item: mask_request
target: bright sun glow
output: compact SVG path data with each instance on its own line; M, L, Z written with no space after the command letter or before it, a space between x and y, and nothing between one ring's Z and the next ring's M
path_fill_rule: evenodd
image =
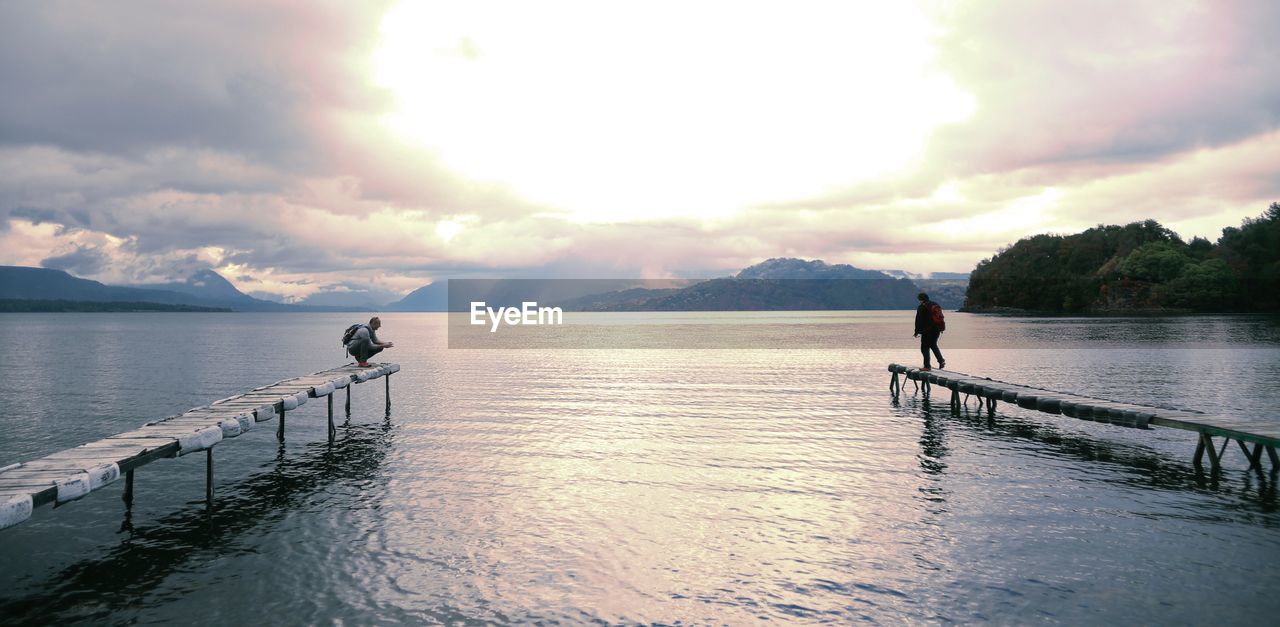
M374 80L394 93L398 108L383 121L395 134L420 144L462 175L506 184L528 198L566 211L577 220L607 221L683 215L714 218L753 204L811 196L902 168L918 154L932 128L968 117L973 100L944 76L931 72L930 24L911 3L567 2L404 2L391 10L383 21Z
M436 232L445 243L449 242L464 228L460 222L452 220L444 220L437 223L436 228Z

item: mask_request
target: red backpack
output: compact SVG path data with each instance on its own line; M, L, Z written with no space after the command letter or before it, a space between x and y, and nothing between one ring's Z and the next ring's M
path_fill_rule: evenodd
M931 302L928 307L928 313L934 325L939 332L945 331L945 320L942 308L936 303Z

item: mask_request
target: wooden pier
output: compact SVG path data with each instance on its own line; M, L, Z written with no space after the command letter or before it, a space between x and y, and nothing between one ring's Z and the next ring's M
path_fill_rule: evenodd
M1250 469L1262 469L1262 452L1267 452L1273 474L1280 470L1280 458L1276 450L1280 443L1280 420L1219 416L1191 410L1117 402L1076 394L1021 385L945 370L925 370L890 363L888 370L891 374L889 389L896 400L908 380L927 396L935 384L951 391L950 402L952 412L958 412L973 397L992 414L999 401L1014 403L1023 408L1085 420L1139 429L1146 429L1156 426L1197 432L1198 439L1193 461L1197 469L1203 468L1203 459L1207 453L1213 471L1217 471L1230 443L1233 439L1248 461ZM1220 448L1214 441L1215 436L1222 439Z
M30 517L34 508L47 503L59 504L80 498L124 477L125 481L123 497L127 507L132 505L134 470L158 459L177 457L200 451L206 452L206 506L211 513L213 505L213 447L224 439L235 437L254 428L255 424L272 420L277 421L277 438L284 440L287 413L313 398L326 398L328 407L328 436L331 443L336 435L332 396L339 390L346 388L345 413L350 416L351 386L382 377L386 383L386 412L390 412L390 375L401 370L398 364L382 363L363 368L353 364L281 381L199 407L182 414L147 423L138 429L65 450L34 460L0 467L0 530L15 525Z

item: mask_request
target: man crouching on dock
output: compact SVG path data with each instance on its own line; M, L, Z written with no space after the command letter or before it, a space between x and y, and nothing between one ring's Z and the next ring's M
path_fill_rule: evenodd
M369 367L368 359L386 348L390 348L395 345L391 342L380 342L375 334L381 325L380 318L376 316L370 319L368 325L361 325L355 331L347 345L347 350L350 355L356 358L360 367Z

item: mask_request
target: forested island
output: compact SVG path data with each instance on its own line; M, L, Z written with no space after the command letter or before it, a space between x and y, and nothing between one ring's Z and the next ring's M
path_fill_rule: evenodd
M978 264L971 275L963 310L975 312L1109 313L1132 312L1280 312L1280 203L1273 203L1260 217L1245 220L1240 227L1226 227L1216 243L1198 237L1186 242L1154 220L1119 226L1099 226L1074 235L1038 235L1023 239Z

